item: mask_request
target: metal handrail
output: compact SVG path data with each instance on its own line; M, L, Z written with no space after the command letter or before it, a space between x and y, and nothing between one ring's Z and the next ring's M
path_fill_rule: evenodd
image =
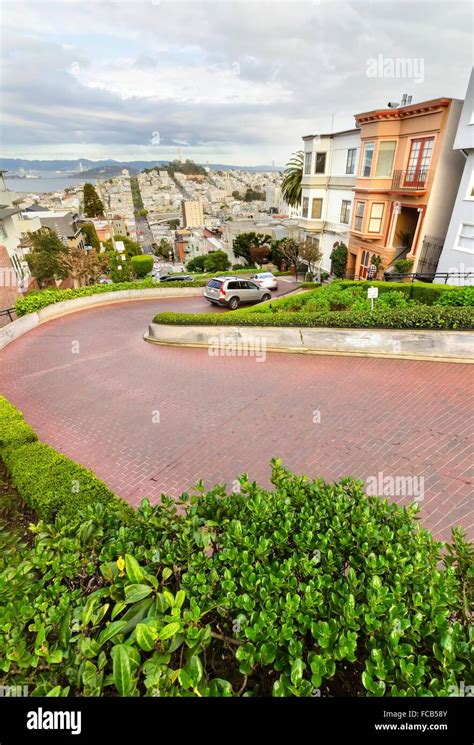
M15 320L11 315L15 313L15 309L16 308L12 307L11 308L3 309L0 310L0 316L7 315L8 315L10 321L11 323L14 319Z

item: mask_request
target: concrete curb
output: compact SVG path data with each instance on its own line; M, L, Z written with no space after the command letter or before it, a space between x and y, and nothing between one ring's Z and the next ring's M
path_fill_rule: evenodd
M203 287L190 288L166 288L149 288L141 290L125 290L113 292L105 292L100 294L83 297L51 304L36 312L21 317L0 329L0 351L13 341L39 325L59 317L91 308L124 302L149 300L187 296L202 296Z
M375 357L461 363L474 363L474 333L467 331L410 331L412 330L294 327L184 326L151 323L143 339L151 343L174 346L211 348L216 356L252 356L263 351L308 354Z

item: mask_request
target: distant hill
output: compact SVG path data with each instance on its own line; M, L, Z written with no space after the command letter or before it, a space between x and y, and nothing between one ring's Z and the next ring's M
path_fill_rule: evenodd
M126 168L134 172L158 166L167 166L171 161L166 160L144 161L119 161L110 159L94 161L86 158L74 160L34 160L10 158L0 158L0 170L7 170L10 177L24 170L43 177L62 176L93 177L97 176L106 178L119 173L121 169ZM260 165L256 166L242 166L213 163L208 165L211 170L216 171L239 170L257 172L277 172L283 170L283 166Z

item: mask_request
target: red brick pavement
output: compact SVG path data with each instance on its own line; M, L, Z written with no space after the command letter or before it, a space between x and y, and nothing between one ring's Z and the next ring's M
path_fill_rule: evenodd
M425 494L420 504L423 523L439 538L448 538L452 525L461 524L472 537L474 530L472 491L472 370L471 366L429 362L348 357L268 354L265 363L250 357L209 357L207 350L169 348L147 344L141 339L151 317L160 310L213 311L200 297L120 304L81 312L44 324L10 345L1 356L0 391L22 410L41 438L75 460L93 469L111 488L134 505L145 495L155 502L163 492L176 496L202 478L208 487L217 482L231 483L243 471L268 486L270 458L276 456L296 472L336 479L348 474L364 480L381 472L386 476L425 477ZM320 423L313 423L314 410L320 411ZM410 496L396 500L408 504ZM79 352L74 354L75 342L79 342Z

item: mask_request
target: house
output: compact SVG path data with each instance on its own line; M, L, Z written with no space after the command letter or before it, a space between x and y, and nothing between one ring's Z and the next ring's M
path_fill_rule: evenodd
M84 249L84 237L81 232L80 226L78 223L79 215L69 211L36 211L32 213L26 212L23 213L24 220L28 221L32 218L39 220L41 227L47 227L54 231L66 246L70 248L79 248Z
M384 271L395 272L394 264L399 258L413 261L412 271L431 277L436 270L449 223L465 160L459 151L453 151L453 143L461 112L462 101L449 98L439 98L396 108L382 109L358 114L354 117L360 129L361 151L356 176L346 275L366 278L372 255L380 256Z
M27 232L37 230L42 226L37 218L35 213L31 213L31 220L22 220L22 212L19 206L20 201L15 193L8 190L4 177L5 171L0 171L0 272L1 276L0 287L0 309L11 306L20 292L27 290L33 280L25 257L29 249L26 239Z
M454 149L460 152L464 159L464 168L440 258L438 264L438 273L455 274L449 280L449 284L474 284L474 70L472 70L470 79L454 143ZM445 278L441 276L433 280L437 282L444 282Z
M316 243L322 252L321 267L329 272L331 266L330 255L335 243L342 242L348 245L350 222L352 217L353 191L358 164L360 144L360 132L357 128L330 134L304 136L304 159L302 185L301 217L299 218L300 240Z

